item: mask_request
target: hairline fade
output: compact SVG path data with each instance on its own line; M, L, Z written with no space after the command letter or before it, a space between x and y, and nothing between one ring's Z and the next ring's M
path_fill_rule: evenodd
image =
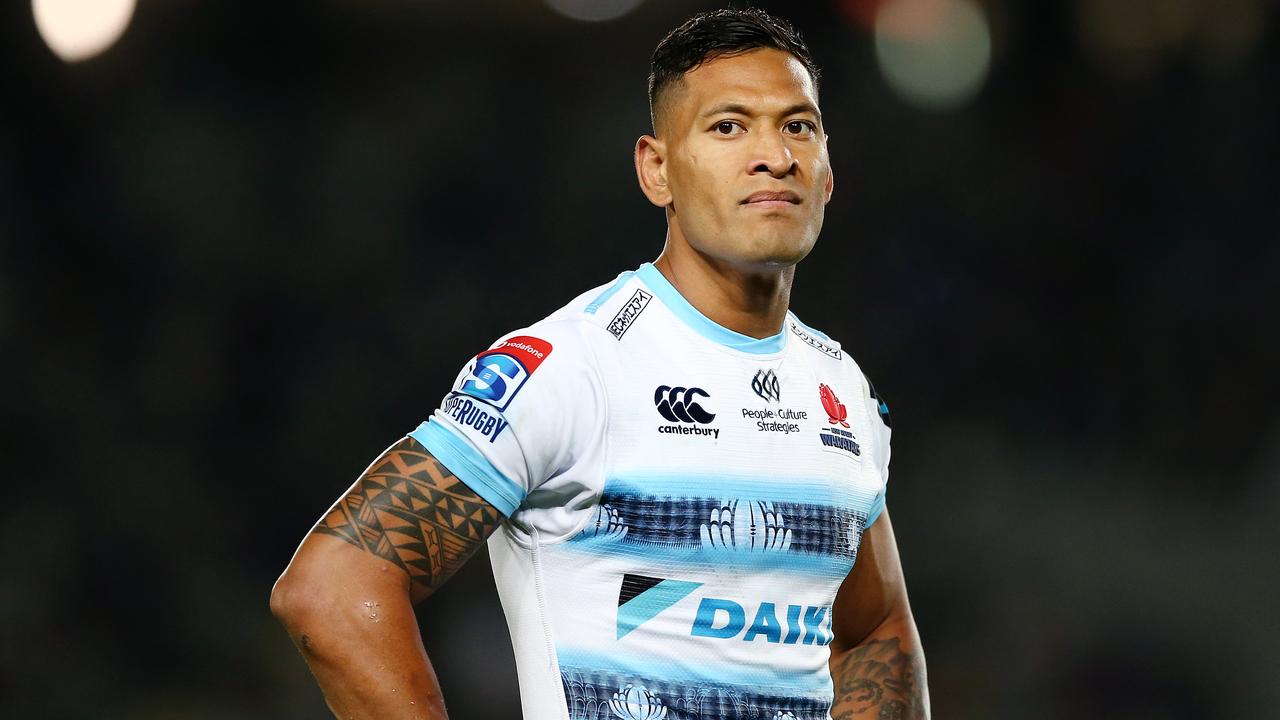
M668 33L658 44L651 58L651 69L648 79L648 95L653 132L658 132L658 120L665 107L664 102L670 91L681 84L686 74L715 59L740 55L759 49L776 49L794 56L810 75L816 93L819 84L820 72L799 32L787 21L773 16L757 8L750 7L741 9L730 8L699 13Z

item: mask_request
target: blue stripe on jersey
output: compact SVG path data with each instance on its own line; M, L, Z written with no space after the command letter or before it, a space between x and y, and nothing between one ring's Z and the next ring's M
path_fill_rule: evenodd
M691 681L682 677L655 678L629 673L616 673L561 665L561 677L570 720L708 720L828 720L833 694L829 688L824 697L796 696L783 691L770 693L768 688L746 684L729 685Z
M726 571L761 572L803 575L812 577L841 578L851 570L855 559L852 554L817 554L798 551L793 547L789 552L737 551L731 548L717 548L694 545L658 544L639 541L628 535L622 538L603 536L585 536L580 534L557 546L557 550L578 553L587 558L615 557L631 560L633 568L655 572L676 567L701 571L722 572Z
M848 503L852 509L869 510L875 498L875 491L858 488L850 483L842 483L837 490L842 494L848 493L848 498L835 496L836 490L828 480L800 477L698 472L675 473L661 470L635 470L607 478L603 492L607 494L635 494L674 498L702 498L717 499L747 497L766 501L813 505L830 505Z
M563 546L572 551L699 567L771 570L829 576L846 575L855 560L861 536L876 508L877 496L848 485L836 498L828 483L806 480L719 476L632 476L608 479L596 509L597 519Z
M624 286L630 279L635 274L634 271L626 271L619 274L618 278L606 289L586 306L585 313L591 315L595 314L602 305L606 302Z
M825 663L811 672L790 672L779 670L765 661L751 666L709 662L706 656L691 652L668 661L658 660L648 653L599 652L585 648L557 646L556 654L563 675L572 670L584 673L611 675L626 679L622 684L676 682L692 685L750 688L755 692L760 692L829 701L833 690L828 667Z
M408 435L420 443L446 468L466 484L470 489L508 517L519 507L526 493L518 484L507 478L465 440L440 423L428 420Z
M877 495L866 520L864 527L868 528L871 527L882 512L885 506L885 494L883 493Z
M705 316L687 301L667 280L657 268L650 263L645 263L635 272L669 310L692 329L712 341L739 351L755 354L771 354L780 352L784 349L786 341L786 329L773 336L761 339L754 338L723 327Z

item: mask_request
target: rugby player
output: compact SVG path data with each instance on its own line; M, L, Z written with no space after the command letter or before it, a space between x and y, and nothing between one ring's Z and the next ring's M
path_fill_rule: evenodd
M788 24L757 10L723 10L697 15L662 39L653 56L649 95L654 133L639 138L633 154L640 188L669 221L665 246L657 259L581 295L541 322L504 336L465 364L454 385L428 420L378 457L307 535L273 590L271 603L318 680L331 710L340 718L445 718L445 705L413 611L486 541L514 647L526 720L749 718L792 720L929 717L925 666L885 502L890 446L888 409L842 346L788 311L794 273L818 237L834 185L818 98L818 71L802 39Z

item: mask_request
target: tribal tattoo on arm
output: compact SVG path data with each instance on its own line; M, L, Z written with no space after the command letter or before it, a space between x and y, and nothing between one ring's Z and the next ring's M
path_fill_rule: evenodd
M841 657L833 660L832 673L836 692L832 712L832 720L925 720L929 717L924 657L919 649L903 651L899 637L871 641L849 650Z
M419 598L440 587L476 550L497 527L501 519L500 513L447 469L415 439L407 436L380 456L353 487L350 493L335 504L311 532L336 537L356 547L390 561L408 574L415 597Z

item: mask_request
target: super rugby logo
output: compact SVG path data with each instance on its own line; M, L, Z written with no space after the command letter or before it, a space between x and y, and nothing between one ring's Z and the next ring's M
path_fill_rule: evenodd
M473 428L488 439L492 444L509 423L499 417L496 413L490 414L492 408L488 406L456 393L451 395L445 400L442 410L462 426Z
M531 336L513 336L496 347L477 355L466 377L455 391L468 395L492 405L500 412L506 409L528 379L552 351L550 342Z

